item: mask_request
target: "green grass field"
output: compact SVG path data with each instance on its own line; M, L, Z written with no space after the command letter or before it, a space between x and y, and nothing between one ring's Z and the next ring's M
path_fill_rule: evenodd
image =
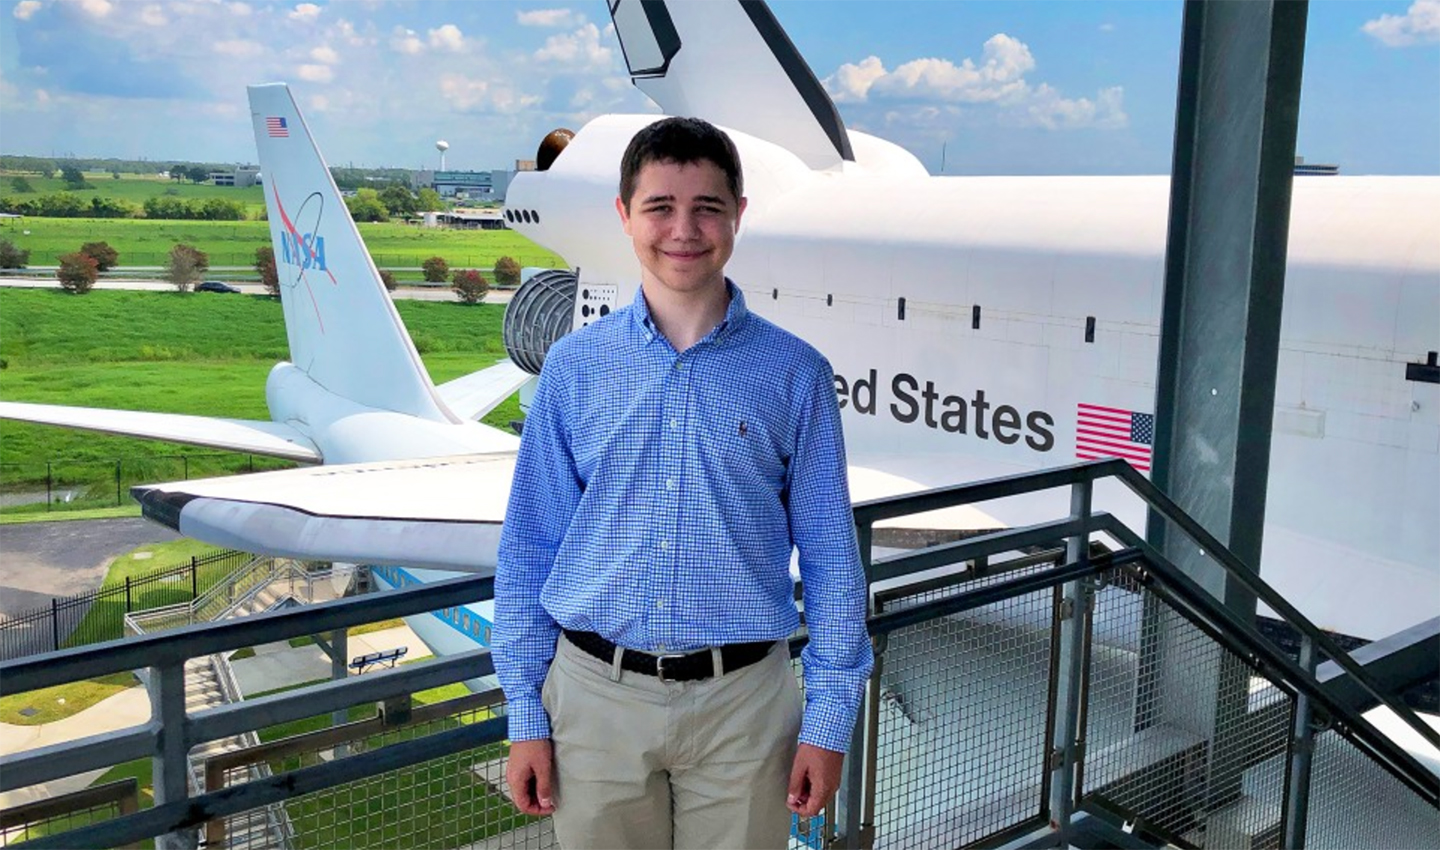
M264 297L222 297L164 292L96 291L77 297L58 290L0 288L0 354L7 366L0 374L0 399L268 420L263 387L270 368L287 354L280 303ZM70 506L89 508L116 503L116 459L120 459L121 503L132 484L282 467L284 462L238 454L218 454L210 450L6 421L0 428L0 491L38 490L43 494L47 472L55 486L76 484L86 489ZM441 383L492 365L505 356L501 336L503 306L403 300L395 302L435 383ZM520 414L514 398L485 419L501 428Z
M253 265L256 248L271 244L266 221L225 222L107 219L28 218L0 225L0 236L29 251L31 266L55 266L58 256L77 250L85 242L103 239L118 251L120 266L163 266L173 244L187 243L207 253L211 267ZM446 259L452 269L476 268L488 273L501 256L512 256L523 266L558 268L566 266L561 258L514 231L428 229L396 222L360 223L359 231L373 259L380 268L418 268L425 259L437 255Z
M43 178L30 173L0 172L0 196L21 199L34 196L69 191L86 200L95 197L123 200L140 207L147 199L168 194L183 199L203 200L213 198L239 201L247 206L252 217L264 209L263 190L259 185L245 188L223 187L172 180L151 175L122 174L119 180L114 180L110 173L86 172L85 177L95 188L70 190L62 179L50 177ZM17 193L12 186L12 180L18 176L23 177L35 191L30 194Z

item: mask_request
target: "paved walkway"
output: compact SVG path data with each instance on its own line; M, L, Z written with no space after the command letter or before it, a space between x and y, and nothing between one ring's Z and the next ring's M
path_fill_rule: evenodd
M7 755L98 734L125 729L146 723L151 717L149 696L144 686L137 686L114 695L68 718L34 727L0 723L0 755ZM290 647L286 641L256 647L255 657L230 662L242 692L249 695L330 677L330 660L318 646ZM407 646L406 661L429 657L430 651L406 625L349 638L349 657ZM0 795L0 809L68 793L88 787L104 770L96 770Z

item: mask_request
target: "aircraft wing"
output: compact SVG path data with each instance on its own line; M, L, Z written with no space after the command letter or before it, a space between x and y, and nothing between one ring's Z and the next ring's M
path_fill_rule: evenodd
M534 377L508 359L488 368L445 383L436 388L439 395L452 412L464 419L480 419Z
M314 444L297 430L285 424L267 421L228 419L176 414L12 402L0 402L0 419L52 425L257 454L305 462L321 462L321 454Z
M329 560L373 564L392 564L471 572L493 570L515 460L514 453L462 455L392 462L333 465L131 488L146 517L192 537L220 546L306 560Z

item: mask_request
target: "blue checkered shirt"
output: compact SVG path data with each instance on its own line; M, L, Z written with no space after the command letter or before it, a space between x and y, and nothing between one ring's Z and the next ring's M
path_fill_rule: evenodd
M500 545L495 587L494 664L509 704L509 733L512 741L550 737L550 724L539 695L561 627L596 633L632 649L681 652L714 645L786 638L799 626L790 569L792 550L797 549L810 641L802 653L807 701L799 741L836 751L846 751L873 658L865 624L867 589L854 534L842 435L831 367L813 347L747 310L740 289L728 283L731 300L725 319L697 344L679 355L652 323L642 291L631 305L553 344L525 424Z

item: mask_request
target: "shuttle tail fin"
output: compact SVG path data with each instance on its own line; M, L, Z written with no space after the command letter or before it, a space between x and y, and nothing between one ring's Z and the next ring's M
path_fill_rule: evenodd
M441 400L385 288L288 87L282 83L248 87L248 92L292 362L324 389L362 405L444 422L460 421Z
M848 135L833 102L767 6L758 0L712 0L708 2L666 2L662 0L610 0L611 14L633 82L667 114L693 116L779 144L794 153L813 169L831 168L854 158Z

